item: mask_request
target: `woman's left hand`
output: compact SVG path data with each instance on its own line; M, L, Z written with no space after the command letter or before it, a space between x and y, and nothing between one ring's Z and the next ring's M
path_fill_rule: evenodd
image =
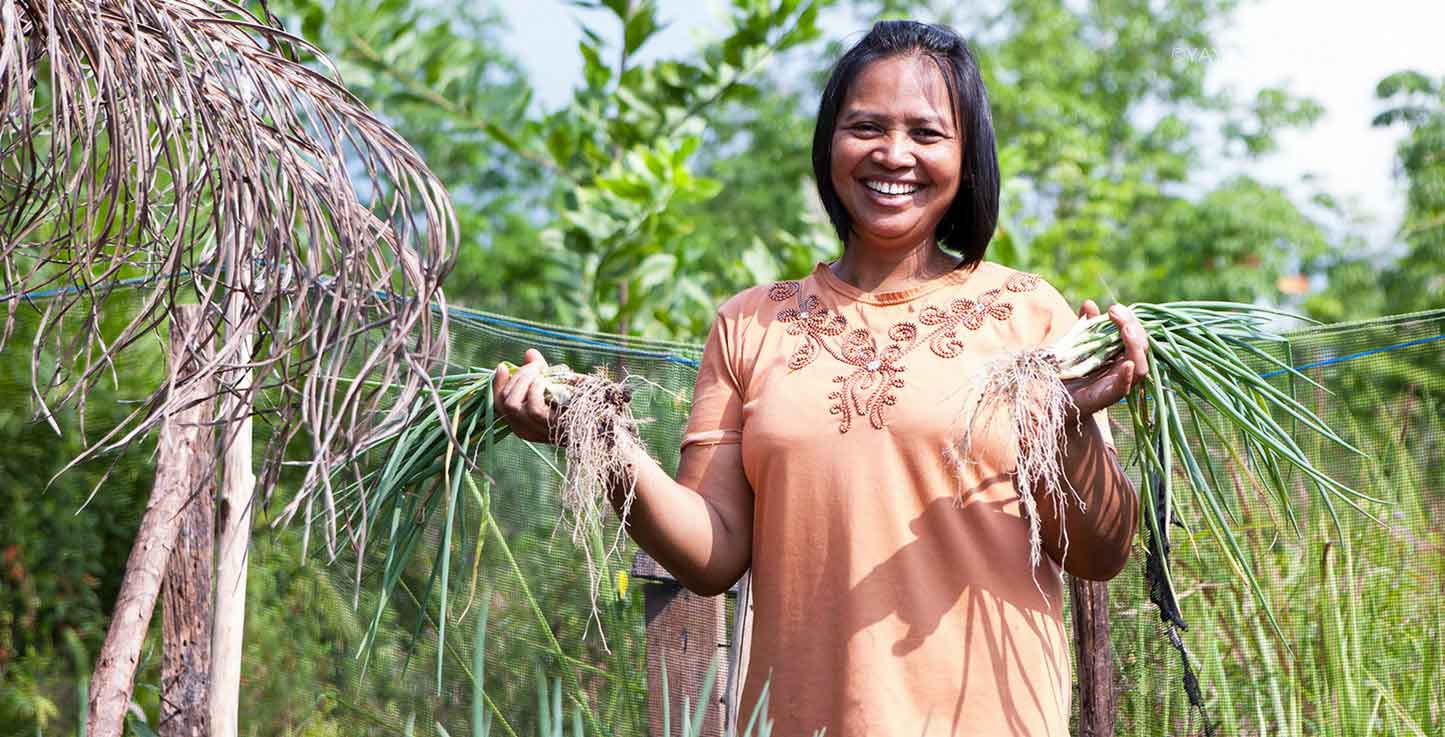
M1104 366L1087 376L1065 382L1080 415L1087 417L1118 402L1148 373L1147 338L1141 323L1129 308L1121 304L1114 304L1107 313L1122 337L1123 352ZM1085 300L1080 311L1080 319L1086 319L1100 315L1100 310L1093 300Z

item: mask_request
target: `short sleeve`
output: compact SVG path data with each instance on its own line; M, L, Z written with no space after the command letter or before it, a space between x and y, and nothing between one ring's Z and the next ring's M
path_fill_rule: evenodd
M683 450L692 445L714 445L740 442L742 433L743 383L739 377L736 358L738 342L736 317L730 316L720 310L715 318L705 345L694 388L692 407L682 443Z
M1041 298L1044 302L1043 308L1046 312L1045 320L1046 328L1041 344L1048 344L1057 340L1069 331L1080 319L1076 311L1057 289L1046 282L1040 284ZM1116 447L1111 432L1107 411L1101 411L1095 414L1094 419L1106 444L1112 448Z

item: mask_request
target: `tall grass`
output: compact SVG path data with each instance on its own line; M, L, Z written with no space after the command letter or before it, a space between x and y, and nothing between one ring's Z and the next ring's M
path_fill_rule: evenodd
M1445 539L1439 529L1445 491L1426 485L1440 459L1431 450L1445 435L1445 421L1428 415L1406 434L1392 422L1399 408L1381 406L1376 415L1343 419L1348 437L1375 439L1373 454L1353 458L1338 477L1393 502L1383 527L1360 515L1334 515L1300 489L1293 502L1302 534L1298 537L1258 508L1239 503L1241 541L1253 551L1264 602L1221 571L1222 562L1199 544L1177 546L1176 565L1201 584L1180 592L1180 606L1190 626L1186 634L1207 698L1207 714L1222 735L1359 737L1445 734ZM1128 605L1114 614L1115 642L1124 678L1120 715L1120 735L1198 734L1203 729L1189 713L1179 682L1177 658L1163 643L1155 610L1132 595L1136 571L1117 580L1115 602ZM1268 625L1269 613L1279 622L1283 639Z

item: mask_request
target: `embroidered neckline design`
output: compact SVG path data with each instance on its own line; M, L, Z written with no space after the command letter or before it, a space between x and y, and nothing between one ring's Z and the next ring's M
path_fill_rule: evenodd
M950 301L945 309L931 304L921 309L916 322L907 320L896 323L887 331L888 344L880 348L872 333L859 327L849 331L846 318L822 306L816 295L802 295L801 282L786 281L773 284L768 291L768 298L780 303L795 299L795 306L779 309L774 318L787 325L786 333L803 337L786 362L791 373L809 365L824 352L854 370L834 377L832 382L842 386L829 393L831 414L839 416L839 433L848 433L854 419L866 417L876 430L886 426L885 409L897 402L896 390L904 386L905 359L916 347L926 342L933 354L948 360L960 355L965 345L958 333L959 325L975 332L990 318L1001 321L1011 318L1013 305L1000 299L1008 292L1020 293L1034 290L1042 279L1034 274L1015 272L1006 279L1003 288L990 289L974 299L961 298ZM836 347L827 339L844 336ZM920 338L920 323L927 332Z

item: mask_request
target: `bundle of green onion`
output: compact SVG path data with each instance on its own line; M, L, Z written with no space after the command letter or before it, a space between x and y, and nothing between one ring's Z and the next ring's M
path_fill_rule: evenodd
M1191 301L1130 306L1148 334L1148 376L1128 397L1136 457L1146 478L1154 479L1161 493L1143 493L1141 533L1148 530L1160 559L1169 524L1179 524L1173 517L1177 477L1181 477L1201 517L1235 571L1264 604L1263 594L1233 528L1238 524L1210 446L1216 447L1242 471L1241 475L1288 519L1297 536L1301 533L1289 497L1289 468L1299 471L1305 484L1316 489L1338 526L1334 502L1340 500L1375 520L1358 502L1382 503L1335 480L1315 467L1285 425L1298 423L1351 452L1361 453L1291 395L1272 385L1245 361L1250 356L1323 390L1321 386L1267 351L1263 345L1287 340L1266 330L1271 321L1298 317L1266 307L1226 302ZM962 444L966 454L973 423L996 412L1005 412L1013 423L1018 455L1015 484L1026 510L1034 512L1034 490L1043 489L1062 513L1064 505L1058 450L1073 401L1063 382L1095 372L1123 349L1121 335L1106 314L1080 321L1053 345L1000 357L984 368L975 406L968 412ZM1038 515L1032 514L1031 553L1037 564L1039 546ZM1204 452L1196 452L1191 436Z
M370 537L382 537L386 546L379 600L361 650L366 653L390 599L395 596L408 562L417 554L428 528L441 516L441 535L427 584L418 601L426 602L440 586L439 636L445 642L453 536L464 488L483 511L481 523L500 535L489 515L491 448L512 432L508 424L496 416L492 393L493 370L480 369L447 374L435 380L435 393L418 393L393 432L385 433L298 495L291 509L325 494L337 517L329 522L350 535L356 554L358 584ZM550 465L561 479L563 516L571 522L573 537L586 556L594 610L602 581L602 566L619 545L616 539L610 547L602 544L609 486L629 483L617 444L639 442L630 408L631 387L601 375L575 373L563 364L549 366L542 375L545 399L553 406L555 439L567 456L565 471ZM634 494L627 487L623 518ZM307 530L318 515L306 514ZM479 549L487 530L483 528L476 542Z

